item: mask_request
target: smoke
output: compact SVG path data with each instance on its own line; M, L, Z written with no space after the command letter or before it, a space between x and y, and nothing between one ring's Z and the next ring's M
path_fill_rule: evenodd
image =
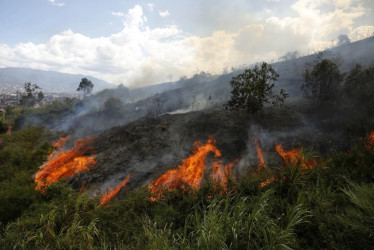
M73 187L79 187L83 181L94 185L103 192L117 185L128 174L132 174L128 188L146 185L167 170L178 166L182 160L191 154L193 144L197 141L205 143L209 136L214 136L217 141L217 147L222 153L224 164L240 159L235 168L239 173L246 167L257 167L258 159L255 142L256 138L262 150L265 163L272 167L280 167L280 158L274 148L276 144L282 144L287 151L294 147L311 146L322 155L330 153L336 149L346 149L352 142L347 123L358 124L364 121L355 121L354 114L339 112L333 109L323 110L314 115L305 105L300 87L303 80L301 73L308 65L324 58L339 59L341 69L349 68L354 61L371 64L374 48L374 38L338 47L325 53L285 61L272 65L281 76L276 86L284 89L293 97L287 100L284 108L274 110L267 107L264 113L249 117L242 117L238 114L223 111L222 106L230 96L230 87L229 82L234 75L241 73L242 69L235 70L228 74L212 76L206 73L198 74L189 79L182 79L176 82L135 89L128 89L122 86L116 89L103 91L77 104L69 115L65 116L60 124L50 123L49 127L58 130L67 130L75 139L94 134L98 135L93 147L97 152L97 168L72 179ZM161 109L157 107L157 99L162 101ZM34 116L33 122L37 122Z
M17 128L21 128L27 125L43 125L52 130L65 130L72 134L74 139L82 138L88 135L98 134L112 127L124 125L142 118L156 119L162 114L184 114L190 112L220 109L229 98L231 89L229 83L232 77L242 72L242 69L237 69L227 74L214 75L204 72L199 73L188 79L184 77L178 81L140 88L128 89L121 85L117 89L104 90L73 106L71 110L65 110L61 112L48 123L48 119L36 114L28 115L18 122ZM328 58L338 63L342 71L347 72L355 63L360 63L364 66L374 65L374 57L370 51L374 51L374 37L357 42L340 46L320 54L302 57L273 64L274 68L280 75L275 91L283 87L290 96L287 102L292 103L303 99L303 94L300 87L303 82L302 74L307 66L324 58Z

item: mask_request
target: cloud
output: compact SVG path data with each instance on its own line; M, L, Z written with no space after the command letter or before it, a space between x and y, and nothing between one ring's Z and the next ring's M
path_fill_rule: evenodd
M125 13L118 12L113 15L122 17L123 27L121 31L108 36L92 38L75 32L69 29L53 36L45 43L40 44L28 43L20 43L12 47L5 44L0 44L0 67L25 67L49 70L54 70L67 73L79 73L93 76L115 83L123 83L127 86L136 87L168 81L167 77L170 73L177 79L183 75L192 76L197 70L209 72L213 74L221 73L223 68L227 67L253 63L259 61L270 61L283 55L288 51L298 50L302 52L309 48L317 50L331 45L331 38L337 38L339 34L347 34L353 42L353 37L362 38L374 32L374 26L366 26L354 27L354 20L365 13L363 8L356 0L335 0L328 9L321 1L300 0L291 5L295 15L282 17L272 16L266 19L253 21L244 25L238 29L224 30L216 30L204 36L199 36L184 32L176 24L152 28L148 24L141 5L136 5Z
M114 17L115 16L123 17L124 15L124 13L120 12L113 12L111 13Z
M59 3L55 1L57 0L47 0L50 2L54 5L60 7L65 6L65 3Z
M364 26L360 26L352 30L348 35L351 41L354 41L364 39L371 36L374 36L374 26L366 25L362 25Z
M298 15L291 17L290 16L281 18L274 16L266 19L266 23L277 26L283 30L290 30L292 31L290 35L299 35L305 37L309 41L306 46L312 47L316 50L321 50L326 48L331 45L331 39L336 39L339 34L351 32L354 28L354 20L365 15L366 9L356 0L336 0L326 3L326 1L318 0L297 0L291 7Z
M148 3L147 5L151 12L153 12L155 4L151 3Z
M162 11L160 9L159 14L161 17L166 17L170 15L170 14L168 10Z

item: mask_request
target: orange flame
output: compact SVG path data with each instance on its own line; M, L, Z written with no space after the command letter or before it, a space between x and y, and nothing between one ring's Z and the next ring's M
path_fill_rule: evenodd
M256 149L259 161L258 170L259 172L261 167L265 167L266 166L265 163L263 156L261 146L260 148L259 142L257 138L255 138L255 141Z
M113 189L111 188L109 188L108 192L103 195L100 200L100 204L103 205L107 203L109 201L115 196L116 196L121 189L121 188L126 186L128 182L131 177L131 174L128 174L125 179L118 185Z
M279 144L275 146L275 148L279 155L283 158L286 163L287 166L291 165L301 164L299 165L306 169L314 168L317 163L315 160L306 160L304 155L299 148L295 148L290 151L286 152L280 144Z
M277 180L278 179L274 176L271 177L260 183L261 188L262 188L273 182Z
M7 130L6 134L11 135L12 130L12 126L8 126L8 130Z
M70 137L61 138L61 139L53 145L56 151L51 154L48 158L47 162L45 162L37 172L35 176L35 181L37 184L35 190L40 190L43 194L51 183L58 182L62 178L70 177L77 173L90 170L90 166L96 164L96 161L94 160L95 156L85 156L88 152L92 152L92 148L91 146L93 138L89 137L85 139L80 139L76 141L73 149L68 151L62 151L61 149Z
M205 161L209 153L214 153L215 160L212 165L212 178L218 181L221 180L221 184L224 186L227 182L227 175L231 175L231 170L235 163L228 164L224 166L221 161L216 158L221 157L221 153L216 146L216 140L211 136L205 145L198 142L194 142L194 147L193 154L183 160L181 165L179 165L177 169L172 169L167 171L156 180L149 184L148 187L153 196L152 200L158 199L162 193L163 189L171 190L174 189L181 189L183 193L189 185L192 189L199 189L202 181L206 166Z
M316 160L309 160L305 159L305 155L303 154L299 148L295 148L290 151L285 151L281 145L277 144L275 147L275 149L280 156L282 157L286 164L286 167L291 165L295 165L300 164L301 167L306 170L307 169L311 169L315 167L317 163ZM264 187L271 183L278 180L277 179L274 175L259 184L262 187Z
M373 130L369 136L368 136L370 144L374 145L374 132Z
M371 150L374 151L374 132L373 130L367 138L367 142L364 143L364 147L365 146L367 150Z

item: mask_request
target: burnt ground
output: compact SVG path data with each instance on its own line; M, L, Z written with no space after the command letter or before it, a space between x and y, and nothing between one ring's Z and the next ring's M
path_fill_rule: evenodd
M257 156L253 138L258 138L263 149L265 160L271 161L274 154L274 144L279 137L283 141L294 142L293 138L295 130L291 129L292 133L283 135L282 128L288 130L294 126L300 126L298 119L288 112L280 113L279 117L275 117L279 112L250 116L244 113L236 112L227 112L223 110L212 109L210 110L171 115L169 114L163 115L155 119L143 118L125 125L108 129L96 137L93 144L96 155L97 164L91 171L82 173L73 177L70 182L74 188L79 189L83 183L95 190L100 189L104 191L119 184L128 174L132 174L129 184L130 188L146 185L169 169L175 168L187 157L192 153L194 142L199 141L205 144L211 135L216 139L217 147L222 152L222 163L226 164L237 159L243 159L246 165L257 164Z
M181 160L189 156L191 152L195 141L206 142L211 135L216 138L218 148L222 153L224 163L228 163L239 157L246 149L246 143L248 136L248 120L234 113L214 112L192 112L184 114L164 115L156 119L150 119L144 118L120 127L115 127L104 132L95 139L93 146L96 152L96 168L89 172L78 175L70 181L76 189L84 182L93 187L98 187L105 190L116 185L125 178L127 174L131 173L132 177L129 185L133 187L147 184L168 169L177 167Z
M281 167L281 159L274 149L274 145L280 143L284 146L285 150L290 150L294 147L312 146L319 155L329 154L335 150L342 150L341 145L348 146L350 138L344 123L334 121L334 132L311 125L304 115L286 107L277 110L268 109L260 114L251 116L241 112L228 112L216 109L172 115L168 114L155 118L142 118L126 125L109 129L98 135L92 144L96 154L97 165L91 171L82 173L75 176L70 180L70 184L77 189L81 188L82 184L86 182L88 189L105 191L110 187L116 187L128 174L132 174L128 187L132 188L146 185L169 169L176 168L184 158L188 157L192 152L195 141L206 142L211 135L216 139L217 147L222 152L222 163L226 164L240 158L239 163L233 168L238 175L242 167L256 166L258 161L254 138L258 138L264 155L265 161L269 167Z

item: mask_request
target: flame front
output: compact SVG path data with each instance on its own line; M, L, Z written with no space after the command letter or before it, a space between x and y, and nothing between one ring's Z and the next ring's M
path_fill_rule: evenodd
M171 190L177 188L185 191L188 186L194 189L199 189L203 178L206 167L205 161L209 153L214 153L215 160L212 164L212 178L218 181L224 186L227 182L227 176L231 174L232 168L235 163L228 164L225 166L217 158L221 156L221 152L217 148L215 139L211 136L205 145L198 142L194 142L194 147L193 154L183 160L181 165L179 165L177 169L172 169L167 171L156 180L151 183L148 187L152 195L152 200L159 198L163 189Z
M102 196L100 200L100 204L103 205L107 203L109 201L115 196L116 196L121 189L121 188L126 186L131 177L131 174L128 174L125 179L118 185L113 189L111 188L109 188L108 192Z
M304 155L299 148L295 148L290 151L286 152L280 144L279 144L275 146L275 148L278 153L284 160L287 166L292 165L300 164L301 168L307 169L314 168L317 163L315 160L307 160Z
M372 131L368 138L369 138L369 142L374 145L374 131Z
M285 162L285 167L288 167L292 165L298 165L298 164L305 170L314 168L317 164L316 160L312 159L313 160L308 160L299 148L295 148L290 151L285 151L281 145L277 144L275 147L275 149L280 156L282 157ZM261 183L260 184L261 188L266 186L272 182L277 181L277 178L273 175Z
M88 152L92 152L92 148L91 146L93 138L89 137L85 139L81 139L76 141L73 149L68 151L63 151L62 148L70 137L64 137L57 142L53 144L55 151L48 158L47 162L45 162L37 172L35 176L35 181L37 185L35 189L40 191L44 193L49 185L52 183L57 182L62 178L71 177L77 173L85 171L89 171L92 165L96 164L95 156L85 156Z
M12 126L8 126L8 129L6 133L7 135L11 135L12 130Z
M260 171L261 167L265 167L266 166L265 163L263 156L261 146L260 148L259 142L257 138L255 138L255 142L256 148L258 159L259 160L258 171Z
M374 131L372 131L368 137L368 144L365 145L368 150L370 150L374 151Z

